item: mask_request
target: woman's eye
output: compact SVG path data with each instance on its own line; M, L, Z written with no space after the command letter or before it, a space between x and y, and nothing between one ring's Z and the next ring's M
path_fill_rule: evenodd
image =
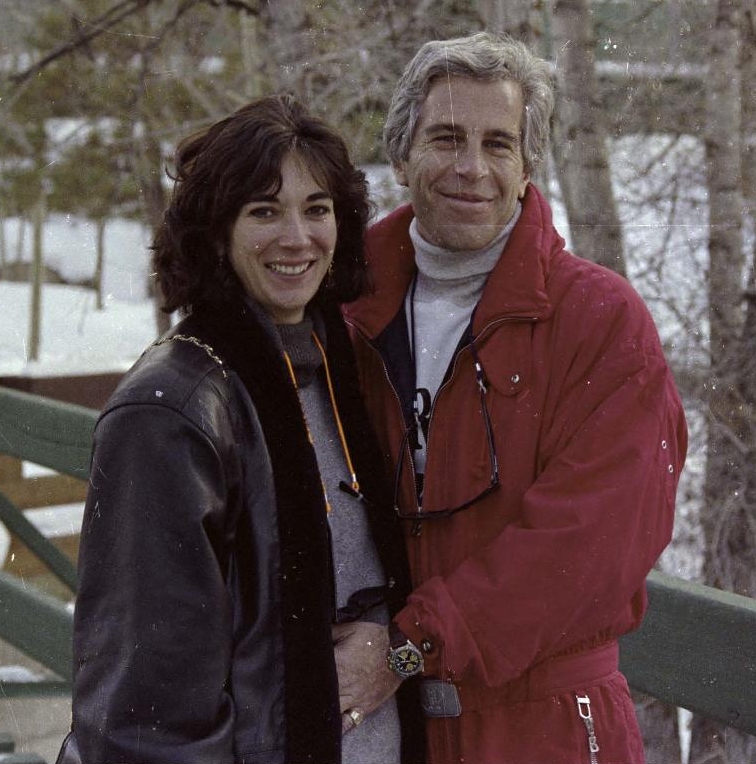
M309 214L318 217L323 217L328 215L332 213L332 207L329 205L315 205L307 209Z
M266 219L270 217L274 214L274 209L267 207L253 207L248 210L247 215L254 218L261 219Z

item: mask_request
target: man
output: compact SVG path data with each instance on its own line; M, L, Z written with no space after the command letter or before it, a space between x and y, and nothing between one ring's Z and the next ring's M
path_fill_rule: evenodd
M369 713L380 694L395 688L376 655L390 641L389 660L398 680L421 683L429 762L480 764L639 764L645 757L626 682L617 667L617 637L639 626L646 604L644 579L671 537L676 488L688 441L683 411L650 314L627 282L614 273L569 253L552 224L550 207L530 179L546 151L553 98L547 64L510 39L484 34L425 44L410 63L396 87L383 136L398 181L409 189L411 201L372 228L367 241L375 293L346 308L370 411L396 482L396 508L405 525L414 589L389 633L351 631L338 661L343 709Z

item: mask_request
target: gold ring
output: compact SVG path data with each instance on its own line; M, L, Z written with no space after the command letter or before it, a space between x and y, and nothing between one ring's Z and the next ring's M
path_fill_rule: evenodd
M353 722L354 726L358 726L363 720L363 714L359 710L353 709L348 711L348 715Z

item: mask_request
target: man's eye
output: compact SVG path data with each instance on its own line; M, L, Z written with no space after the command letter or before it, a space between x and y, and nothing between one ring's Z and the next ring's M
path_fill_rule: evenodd
M491 140L486 142L486 145L489 150L498 154L513 153L517 152L517 146L508 141L496 140Z
M445 135L439 135L434 138L434 143L445 145L456 145L457 141L457 137L451 134L447 134Z

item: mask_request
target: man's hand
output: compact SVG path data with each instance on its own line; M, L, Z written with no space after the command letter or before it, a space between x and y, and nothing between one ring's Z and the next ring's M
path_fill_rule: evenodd
M380 706L387 699L394 694L401 683L401 679L388 668L386 657L389 646L387 627L374 623L357 621L351 623L337 624L332 627L335 658L339 682L340 708L342 715L342 730L346 731L355 725L354 714L350 717L349 712L359 711L363 718Z

